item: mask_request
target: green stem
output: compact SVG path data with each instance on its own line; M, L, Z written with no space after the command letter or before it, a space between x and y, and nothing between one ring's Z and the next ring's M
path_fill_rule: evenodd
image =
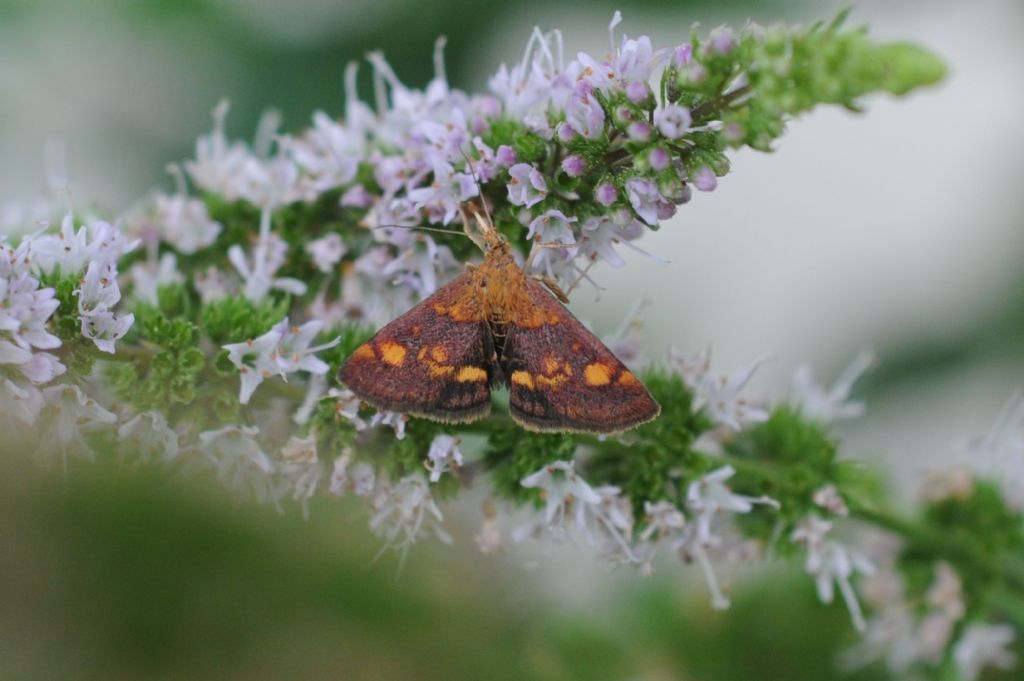
M752 87L749 85L745 85L717 98L704 103L698 106L691 111L691 118L694 123L699 123L709 118L720 110L728 107L734 102L752 92Z

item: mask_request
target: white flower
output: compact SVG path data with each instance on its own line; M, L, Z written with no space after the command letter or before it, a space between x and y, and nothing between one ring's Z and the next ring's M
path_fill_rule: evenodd
M578 530L586 530L587 506L601 503L601 498L588 483L575 473L575 465L573 461L558 461L543 467L520 481L523 487L539 489L545 504L544 519L549 526L563 524L568 514L572 513Z
M308 242L305 247L306 252L311 256L317 269L326 274L330 274L346 253L346 249L340 235L332 232L318 239Z
M290 326L287 317L260 337L243 342L223 346L228 352L228 358L241 372L241 384L239 400L242 404L247 404L256 388L267 378L278 375L287 380L287 374L303 371L316 375L323 375L330 367L313 353L336 346L340 341L339 337L325 344L308 347L324 325L321 320L312 320L299 327Z
M193 276L193 286L199 294L201 302L205 304L224 299L237 289L236 282L228 279L221 270L211 265L204 271L196 272Z
M1017 662L1016 654L1007 648L1016 638L1016 632L1012 626L1006 624L994 625L974 621L966 627L962 636L953 647L953 658L964 681L974 681L987 666L1007 671L1013 669Z
M675 504L667 501L660 501L656 502L644 501L644 507L646 527L639 536L640 541L648 541L662 539L682 530L686 523L684 515Z
M443 514L432 496L428 482L420 474L413 474L403 478L392 486L383 486L374 496L372 502L373 514L370 520L370 530L386 541L383 549L392 548L401 552L403 560L409 547L417 541L425 531L431 531L437 538L446 543L451 543L451 537L442 529Z
M39 449L39 454L45 457L58 453L63 457L65 464L69 446L74 444L76 453L86 458L93 459L95 455L82 436L91 431L117 422L116 416L84 393L77 385L67 384L59 384L42 389L49 421L39 430L43 435L43 441Z
M242 343L231 344L223 346L229 353L228 358L239 370L241 374L241 384L239 400L242 404L247 404L256 388L261 384L263 380L274 375L276 367L271 355L277 352L277 348L281 338L281 334L276 325L265 334L255 339L251 339Z
M214 128L209 135L199 138L196 143L195 160L185 162L185 169L198 187L223 197L229 201L241 199L261 208L314 198L316 193L302 183L298 167L292 158L280 154L270 159L269 152L275 138L280 116L272 111L264 113L259 123L253 151L241 142L229 142L223 130L229 102L223 101L213 110Z
M759 358L750 368L742 367L737 369L728 377L714 375L710 370L710 359L707 351L692 358L683 358L672 351L669 362L681 376L686 384L694 393L694 409L704 408L711 419L718 424L738 431L747 423L766 421L769 415L763 408L753 404L740 397L739 393L766 358Z
M467 173L457 173L448 161L438 160L434 162L433 180L429 185L408 191L408 196L417 210L425 209L430 223L450 224L455 217L461 204L479 193L476 182L472 176Z
M406 424L409 418L406 414L387 411L378 411L370 418L369 427L376 427L382 425L390 426L394 431L396 439L404 439Z
M0 378L0 415L11 416L28 425L34 424L44 405L44 399L41 391L33 385L20 385L7 378Z
M243 292L246 298L254 302L259 302L265 298L271 290L279 290L296 295L303 295L307 289L305 283L293 278L279 278L275 276L277 271L284 263L288 244L270 230L270 210L266 207L261 211L260 234L253 249L251 261L247 259L241 246L235 244L228 249L228 257L244 281Z
M304 437L291 436L281 451L282 462L278 465L281 476L282 492L290 491L293 499L301 503L304 517L308 518L308 502L316 492L324 472L318 458L316 432L311 432Z
M60 340L48 330L48 321L59 305L53 288L40 288L38 280L24 271L8 278L0 275L0 339L8 338L21 349L53 349L61 346Z
M706 545L712 545L718 542L710 529L716 515L721 512L734 513L749 513L756 504L767 505L777 509L779 505L776 500L766 497L753 497L733 493L725 481L735 474L735 469L729 464L708 473L688 486L687 497L687 508L696 515L697 538Z
M286 149L302 171L309 176L314 191L321 193L346 185L355 178L358 168L358 160L365 151L365 137L359 131L347 127L342 123L331 118L321 110L313 114L313 126L307 129L300 138L288 138L285 143Z
M513 205L521 205L529 208L543 200L547 193L547 187L543 176L534 166L524 163L518 163L509 168L510 179L507 185L508 196L509 202Z
M135 298L154 306L159 303L158 294L160 287L184 282L184 276L177 270L177 257L172 253L168 252L163 254L158 262L135 263L130 269L128 274L132 281L132 292Z
M373 494L376 487L376 474L372 466L365 462L358 462L352 467L351 478L352 491L358 496L363 497L368 497Z
M123 441L129 441L132 445L131 453L139 455L140 460L146 462L155 459L166 461L174 460L179 455L179 441L178 434L169 426L165 416L157 411L148 411L136 415L118 427L118 440Z
M58 269L63 277L81 272L91 261L103 266L114 264L123 255L133 250L141 242L137 240L129 241L123 234L118 226L101 221L92 221L88 227L83 225L76 232L72 215L69 211L63 219L60 231L56 234L42 235L33 240L32 249L35 267L48 275Z
M333 463L331 477L329 483L329 492L339 497L347 492L351 485L348 472L348 468L354 457L354 452L351 448L346 446L342 451L341 455L337 457Z
M833 514L843 517L848 516L849 510L846 504L838 490L833 484L827 484L816 491L813 496L814 503Z
M829 390L816 382L811 368L807 365L800 366L794 374L792 382L792 401L806 418L827 423L840 420L857 418L864 413L864 405L860 402L848 401L853 384L874 361L871 353L861 352L842 373Z
M351 423L357 431L363 430L369 426L358 414L361 403L359 399L351 390L332 388L328 390L326 399L333 399L335 402L335 418L339 420L343 419Z
M213 244L222 230L222 226L210 218L206 205L203 201L189 197L183 193L172 195L159 195L155 196L154 215L154 222L161 239L183 254L190 255Z
M569 217L554 208L543 213L531 221L527 237L542 244L549 244L558 243L570 245L575 243L575 236L571 225L577 221L577 217Z
M831 604L834 594L834 585L838 585L855 627L863 633L866 625L859 603L850 580L856 571L869 576L875 569L873 563L862 553L835 540L826 538L834 524L812 515L804 519L792 533L791 540L796 543L804 544L807 549L805 571L815 578L818 595L822 602Z
M464 463L463 455L459 448L460 439L447 434L438 434L433 439L427 455L426 468L430 473L429 478L430 482L438 482L444 473L457 471Z
M212 465L221 481L231 490L240 495L252 494L255 499L261 503L274 499L273 479L274 467L272 461L264 452L256 437L259 433L259 428L234 425L199 433L199 453Z
M115 353L115 341L123 337L134 323L134 314L116 316L111 309L119 302L121 295L117 282L117 272L112 264L102 264L95 261L90 263L79 288L74 292L78 297L78 308L82 335L94 342L98 349L111 354Z
M574 534L581 535L593 544L600 540L611 540L614 550L604 550L605 554L623 559L629 562L635 562L636 558L625 536L631 529L631 521L628 529L623 527L623 519L618 501L619 490L613 487L603 488L603 495L593 488L575 472L575 463L571 461L558 461L547 465L522 479L520 484L524 487L538 489L545 506L540 522L526 527L526 535L543 529L556 540L568 539Z

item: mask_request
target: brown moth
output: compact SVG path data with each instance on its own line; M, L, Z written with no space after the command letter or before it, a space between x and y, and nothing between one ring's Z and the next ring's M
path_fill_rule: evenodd
M360 399L378 408L450 423L466 423L483 417L491 411L491 387L506 384L510 391L509 413L516 422L532 431L614 433L652 421L661 409L645 387L602 342L589 331L534 277L528 276L516 262L508 242L487 219L473 211L478 233L470 232L471 219L463 212L466 232L486 254L480 266L469 265L466 272L381 329L373 338L355 350L340 370L339 379ZM563 300L565 295L552 286Z

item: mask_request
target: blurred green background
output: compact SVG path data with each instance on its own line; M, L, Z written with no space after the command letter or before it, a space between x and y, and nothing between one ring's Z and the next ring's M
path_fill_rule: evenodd
M101 464L74 466L66 477L36 469L22 452L8 452L9 468L0 481L0 679L344 678L349 679L831 679L835 652L855 639L843 609L816 604L811 581L799 573L737 576L731 612L713 612L692 571L666 562L653 580L597 564L583 551L563 551L528 571L529 555L479 556L472 542L480 499L467 499L449 514L457 545L417 547L400 575L392 555L370 564L377 547L360 512L344 503L317 502L307 523L298 512L238 506L219 489ZM1024 241L1021 237L1024 92L1016 85L1024 58L1024 11L1018 1L871 2L859 2L852 21L869 23L879 39L913 39L936 49L951 66L947 83L904 100L871 99L866 116L823 110L795 123L776 154L741 153L714 195L702 195L641 246L673 260L661 269L634 255L624 270L596 272L607 292L579 294L573 308L602 332L613 330L636 299L647 298L648 350L659 356L670 343L687 353L710 347L723 371L770 351L774 359L751 385L753 394L779 396L796 364L808 361L831 376L861 347L875 348L881 362L864 386L869 416L841 431L846 453L881 465L907 500L927 469L966 460L965 440L985 429L1013 388L1024 382ZM69 183L76 204L116 215L155 188L171 188L163 166L189 156L196 137L210 128L210 110L221 97L230 97L229 133L250 140L262 109L278 108L288 132L302 129L315 109L340 113L344 65L380 48L407 85L420 86L432 75L431 49L437 34L448 36L447 69L452 85L478 91L501 61L517 61L532 24L563 29L569 49L605 53L607 21L616 7L626 15L619 32L651 34L656 44L673 45L688 37L690 24L809 21L833 15L837 3L753 2L492 3L385 0L370 2L223 0L89 2L0 2L0 233L32 211L32 200ZM881 678L870 668L854 679Z

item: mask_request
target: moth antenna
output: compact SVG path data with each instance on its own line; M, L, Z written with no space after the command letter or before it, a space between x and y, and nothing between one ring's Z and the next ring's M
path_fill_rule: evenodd
M464 204L460 204L459 211L464 227L464 234L474 242L480 249L486 253L488 249L487 242L483 235L482 229L479 234L471 231L472 220Z
M482 184L473 167L472 162L464 150L460 150L467 167L477 187L480 199L480 203L487 221L488 228L494 229L494 225L493 220L489 212L485 196L482 188Z
M460 236L470 236L462 231L437 228L415 225L403 225L389 224L387 225L378 225L371 228L374 229L404 229L422 231L427 231Z

